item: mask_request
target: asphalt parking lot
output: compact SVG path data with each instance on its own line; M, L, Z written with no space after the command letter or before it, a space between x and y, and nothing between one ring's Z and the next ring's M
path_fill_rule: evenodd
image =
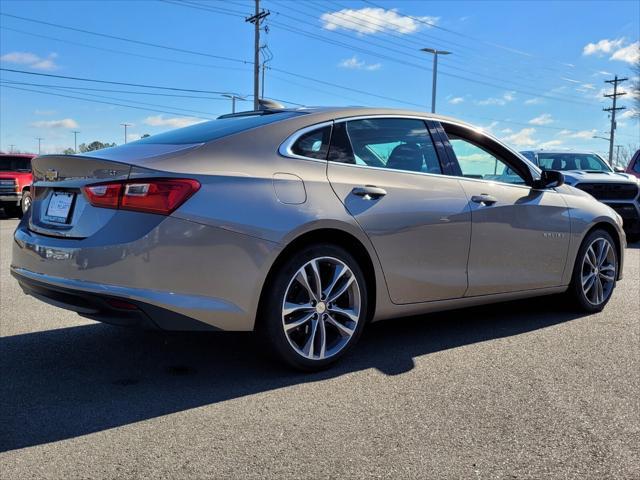
M567 310L560 298L544 298L380 323L369 326L354 353L334 369L311 376L292 372L265 358L251 334L168 334L141 332L98 324L24 296L8 272L15 219L0 219L0 479L50 478L463 478L467 479L520 478L640 478L640 244L628 247L624 276L605 312L587 317Z

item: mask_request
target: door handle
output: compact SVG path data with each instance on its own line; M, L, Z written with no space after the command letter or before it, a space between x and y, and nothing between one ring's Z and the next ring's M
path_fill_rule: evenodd
M377 199L386 195L388 193L382 188L371 185L368 185L363 187L357 187L353 188L352 193L355 195L362 197L367 200L372 200Z
M481 194L479 195L475 195L471 197L471 201L475 203L478 203L486 206L496 204L497 200L494 196L487 194Z

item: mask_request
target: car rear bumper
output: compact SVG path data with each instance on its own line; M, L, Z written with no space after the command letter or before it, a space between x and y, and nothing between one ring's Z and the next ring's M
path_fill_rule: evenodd
M20 223L14 235L13 254L11 270L25 292L44 301L104 322L179 330L196 330L211 329L245 331L253 329L259 295L269 267L280 248L276 244L245 235L172 217L160 217L146 232L137 232L131 240L131 233L105 228L91 237L84 239L55 238L30 231L25 220ZM113 309L112 299L130 302L137 309Z

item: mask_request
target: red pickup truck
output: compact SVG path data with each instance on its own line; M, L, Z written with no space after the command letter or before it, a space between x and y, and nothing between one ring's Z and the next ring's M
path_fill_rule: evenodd
M31 160L37 155L29 154L14 154L0 153L0 205L4 210L5 214L10 217L22 217L23 213L26 212L31 204L31 193L30 191L32 180Z

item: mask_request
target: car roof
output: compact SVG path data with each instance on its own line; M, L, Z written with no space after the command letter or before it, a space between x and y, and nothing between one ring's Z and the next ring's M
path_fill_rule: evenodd
M551 154L586 154L599 155L598 153L593 151L587 150L575 150L571 149L563 150L559 150L537 149L528 149L526 150L520 150L520 152L542 153Z
M294 112L317 116L331 116L335 118L341 118L361 116L382 116L386 115L393 116L416 116L437 121L443 121L454 122L476 130L480 127L456 118L422 111L406 109L398 109L382 107L348 106L304 106L306 107L292 108L266 109L262 112L268 114L282 112ZM246 112L239 112L235 115L239 116L244 114L248 115L253 114L260 114L260 112L248 111ZM233 114L222 116L227 117L233 116Z

